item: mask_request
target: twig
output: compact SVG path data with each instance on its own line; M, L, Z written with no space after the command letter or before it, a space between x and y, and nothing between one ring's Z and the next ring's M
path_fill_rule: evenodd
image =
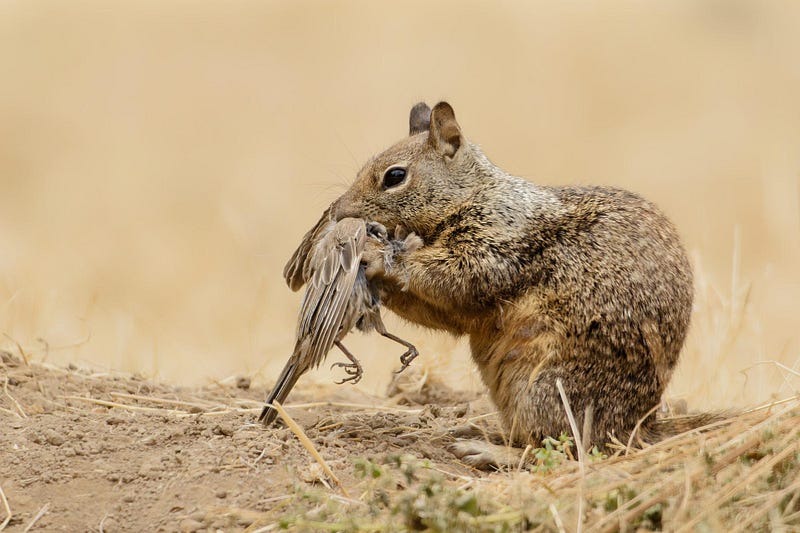
M523 451L520 458L517 469L518 472L521 471L530 452L533 448L531 444L528 444Z
M674 514L674 523L679 524L685 521L684 517L688 511L691 499L693 483L692 482L691 472L688 464L684 464L684 468L685 476L684 480L683 495L681 502Z
M97 404L102 406L130 410L135 411L163 413L180 414L191 414L184 411L138 406L133 406L89 397L71 396L64 396L65 399L70 400L80 401Z
M800 400L800 395L795 395L784 399L767 403L757 407L747 410L743 411L742 414L747 414L759 411L764 410L770 409L775 406L790 402Z
M553 503L550 503L548 507L549 510L554 519L556 525L558 529L559 533L566 533L565 527L555 506Z
M18 418L23 418L17 412L1 407L0 408L0 412L4 412L10 415L14 416Z
M280 524L278 523L274 523L260 528L256 530L252 531L252 533L267 533L267 532L275 530Z
M3 383L3 389L4 393L12 402L20 414L21 418L28 418L25 412L22 408L18 401L8 392L8 378L6 377Z
M773 365L785 371L798 377L800 377L800 372L781 363L781 362L773 360L765 360L756 362L745 370L749 370L749 369L759 365Z
M2 502L4 510L7 516L1 524L0 522L0 531L4 530L7 525L10 521L12 516L12 513L5 494L1 485L0 488L0 499Z
M582 531L583 523L584 498L585 470L585 458L584 443L580 433L569 403L563 384L560 378L556 378L556 383L561 399L563 403L576 445L581 479L578 488L578 516L576 530L579 533Z
M466 421L468 423L472 423L479 420L489 418L493 416L498 414L498 411L492 411L494 412L486 413L481 415L477 415L473 417L467 418Z
M422 409L405 409L388 406L374 406L355 403L333 402L311 402L307 403L293 404L286 406L292 408L305 408L328 407L336 407L357 409L364 410L387 411L395 412L405 414L418 414L422 412ZM263 402L257 402L260 410L263 406Z
M625 455L628 455L632 447L633 441L636 434L639 430L644 421L656 411L661 405L657 404L652 408L643 416L638 420L634 428L629 437L626 447L625 451Z
M169 405L184 406L205 409L216 407L223 407L227 408L227 406L206 402L206 404L195 403L191 402L154 397L132 394L116 392L108 392L111 397L131 399L139 401L145 401L155 403L160 403Z
M23 531L23 533L27 533L43 515L47 513L49 509L50 501L44 505L42 507L33 518L27 525Z
M264 407L259 407L257 408L249 408L245 409L239 408L235 408L218 411L207 411L196 413L174 410L164 411L175 415L180 418L185 417L210 417L221 416L233 413L260 413ZM252 425L258 427L260 424L253 423Z
M4 331L4 336L8 339L15 344L26 366L30 366L30 362L28 357L26 353L19 342L6 333Z
M336 476L314 446L303 430L285 410L279 402L274 401L272 405L293 433L295 434L302 444L322 468L328 476L341 490L346 497L350 498L349 494Z
M495 514L471 517L468 519L471 524L476 525L501 523L507 526L515 524L523 520L524 518L524 512L517 510L513 510L509 511L501 512Z

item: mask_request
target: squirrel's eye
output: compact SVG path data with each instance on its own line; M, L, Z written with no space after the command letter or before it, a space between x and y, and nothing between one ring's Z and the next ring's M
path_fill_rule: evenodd
M399 167L393 167L386 171L383 178L383 188L389 188L394 187L399 185L405 180L406 176L406 169Z

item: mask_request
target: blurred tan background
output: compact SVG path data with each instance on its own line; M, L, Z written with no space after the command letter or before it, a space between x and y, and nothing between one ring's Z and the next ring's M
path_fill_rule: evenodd
M0 333L0 347L16 351L15 340L35 359L140 373L165 381L193 385L243 374L271 384L291 350L300 295L286 289L280 272L298 241L326 205L344 190L366 158L407 134L407 110L417 101L450 100L465 132L502 168L542 184L592 183L628 187L655 201L676 221L693 256L698 280L693 330L670 394L687 398L691 407L746 405L788 395L800 388L800 275L800 11L789 2L699 1L377 3L373 2L39 2L6 0L0 4ZM417 343L423 353L416 363L462 387L480 387L463 343L389 319L390 329ZM347 341L366 367L361 389L381 395L401 352L390 340L355 335ZM307 379L329 384L334 377L326 368Z

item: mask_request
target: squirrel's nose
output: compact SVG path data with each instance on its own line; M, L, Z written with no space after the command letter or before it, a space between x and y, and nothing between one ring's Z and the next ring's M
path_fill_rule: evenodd
M348 198L346 194L337 199L332 206L331 212L333 219L337 222L345 218L360 218L361 214L357 205Z

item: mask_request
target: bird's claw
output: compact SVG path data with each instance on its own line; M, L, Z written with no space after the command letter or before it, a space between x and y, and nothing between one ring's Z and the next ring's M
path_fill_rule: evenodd
M395 372L395 374L399 374L408 368L410 364L419 354L415 347L412 347L400 357L400 361L402 365L400 369Z
M354 362L348 363L338 362L331 365L331 369L338 367L343 368L349 377L347 377L335 382L337 384L343 384L347 382L354 384L359 382L363 374L363 370L360 364Z

